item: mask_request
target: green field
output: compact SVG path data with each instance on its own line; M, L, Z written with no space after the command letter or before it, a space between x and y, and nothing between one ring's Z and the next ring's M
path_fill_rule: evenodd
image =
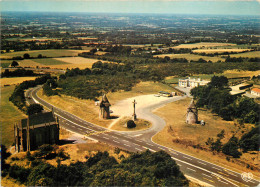
M260 51L250 51L252 52L248 52L236 54L230 54L230 57L238 57L236 58L240 57L244 57L253 58L257 57L260 58Z
M31 60L37 63L39 63L45 65L57 65L64 64L68 64L68 63L63 61L51 58L45 58L41 59L33 59Z
M11 63L11 61L9 62L1 62L1 67L3 68L7 68Z
M1 90L1 105L0 109L1 117L0 121L1 123L1 137L2 139L1 144L3 144L7 146L11 146L14 141L14 137L13 124L17 122L23 118L27 117L21 112L9 101L9 97L10 97L15 87L16 86L10 86L8 87L2 87Z
M220 56L213 57L198 55L186 53L184 54L168 54L154 55L154 57L158 57L157 56L161 58L164 58L166 56L170 57L171 59L174 58L185 58L189 61L192 60L196 61L200 59L201 58L207 61L209 61L209 60L213 62L222 61L226 60L225 59L220 57Z
M32 57L36 57L40 54L47 57L54 57L71 56L78 56L78 53L84 52L86 50L67 50L63 49L59 50L58 49L55 49L51 50L44 50L26 51L21 51L17 52L7 53L1 55L1 58L10 58L18 56L24 57L22 56L26 53L27 53Z

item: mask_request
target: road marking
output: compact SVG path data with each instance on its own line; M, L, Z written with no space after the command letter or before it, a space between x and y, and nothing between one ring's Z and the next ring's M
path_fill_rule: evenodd
M118 139L120 139L116 137L111 135L111 137Z
M221 180L219 181L226 184L228 184L228 183Z
M136 137L143 135L144 134L136 134L138 135L133 135Z
M146 142L147 145L154 146L154 145L147 143Z
M115 140L112 140L114 142L119 143L121 143Z
M187 159L192 160L191 158L184 156L183 157Z
M143 146L142 145L143 148L147 150L147 149L153 152L157 152L156 151L147 147Z
M220 169L215 167L211 167L220 171L223 171Z
M103 134L111 131L109 130L105 130L107 131L99 131L88 133L84 136L89 136L99 134Z
M108 138L104 136L102 137L109 140L109 138ZM97 135L99 134L94 134Z
M187 169L191 170L191 171L195 172L197 171L187 167Z
M216 183L214 181L207 178L203 177L203 179L207 180L213 183Z
M173 154L179 155L177 154L179 153L175 153L177 152L170 150L172 149L167 149Z
M135 141L142 142L141 140L137 140Z
M137 150L142 151L144 151L138 148L135 148Z
M206 174L202 173L202 175L212 178L212 177Z
M198 161L200 163L204 165L206 165L208 164Z
M126 140L122 139L124 140L123 141L128 142L130 141Z
M219 172L217 173L219 173L228 177L230 177L228 175L222 172L217 171Z
M127 144L123 144L126 146L131 147L131 146Z
M224 169L224 171L225 171L229 174L237 177L237 175L233 174L234 173L227 171L229 170Z

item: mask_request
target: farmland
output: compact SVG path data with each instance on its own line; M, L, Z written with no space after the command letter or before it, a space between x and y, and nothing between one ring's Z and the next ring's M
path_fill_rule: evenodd
M41 50L23 51L15 52L5 53L1 55L1 58L4 59L9 59L17 56L21 56L21 57L26 53L27 53L32 57L37 57L40 53L43 56L49 57L53 57L74 56L78 56L79 53L85 52L89 52L89 50L75 50L59 49L55 49L51 50L52 49L48 50Z
M230 54L230 57L237 57L235 58L242 57L253 58L257 57L260 58L260 51L249 51L251 52L247 52L236 54Z
M1 78L0 80L0 84L2 88L4 85L13 85L21 83L24 81L29 80L33 80L37 77L16 77L14 78Z
M228 46L236 46L236 44L228 43L218 43L204 42L199 42L201 43L184 44L179 45L172 48L180 49L178 48L191 48L189 49L196 48L204 48L213 47Z
M59 60L56 58L46 58L42 59L35 59L31 60L37 63L39 63L45 65L53 65L68 64L66 62Z
M154 55L154 57L158 57L163 58L166 56L170 57L171 59L174 58L185 58L189 61L192 60L196 61L200 59L201 58L202 58L207 61L209 61L209 60L213 62L222 61L226 60L225 59L218 56L214 57L204 56L192 54L186 53L184 54L168 54Z
M57 65L58 64L51 65L52 68L56 68L65 69L70 68L68 69L75 68L81 68L79 69L91 68L93 63L97 62L99 60L95 59L79 57L66 57L64 58L54 58L52 59L57 60L62 62L65 64L61 64ZM104 62L103 60L102 62Z
M233 52L237 52L237 53L241 52L250 51L250 49L243 49L233 48L229 49L229 48L224 49L218 48L220 49L197 49L192 51L195 53L208 53L206 54L213 53L217 53L230 52L228 53Z

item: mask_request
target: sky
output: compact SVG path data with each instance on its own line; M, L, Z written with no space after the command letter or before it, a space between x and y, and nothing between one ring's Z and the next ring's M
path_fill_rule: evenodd
M143 13L176 14L199 14L222 15L256 15L260 16L260 0L238 0L240 1L232 0L0 0L1 11L30 11L53 12L86 12L93 13L91 12L100 13Z

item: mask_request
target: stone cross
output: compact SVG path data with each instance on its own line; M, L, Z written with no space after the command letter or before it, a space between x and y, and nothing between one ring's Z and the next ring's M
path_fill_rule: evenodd
M135 111L135 106L137 103L134 99L133 104L134 111L133 114L133 120L135 121L137 118Z

